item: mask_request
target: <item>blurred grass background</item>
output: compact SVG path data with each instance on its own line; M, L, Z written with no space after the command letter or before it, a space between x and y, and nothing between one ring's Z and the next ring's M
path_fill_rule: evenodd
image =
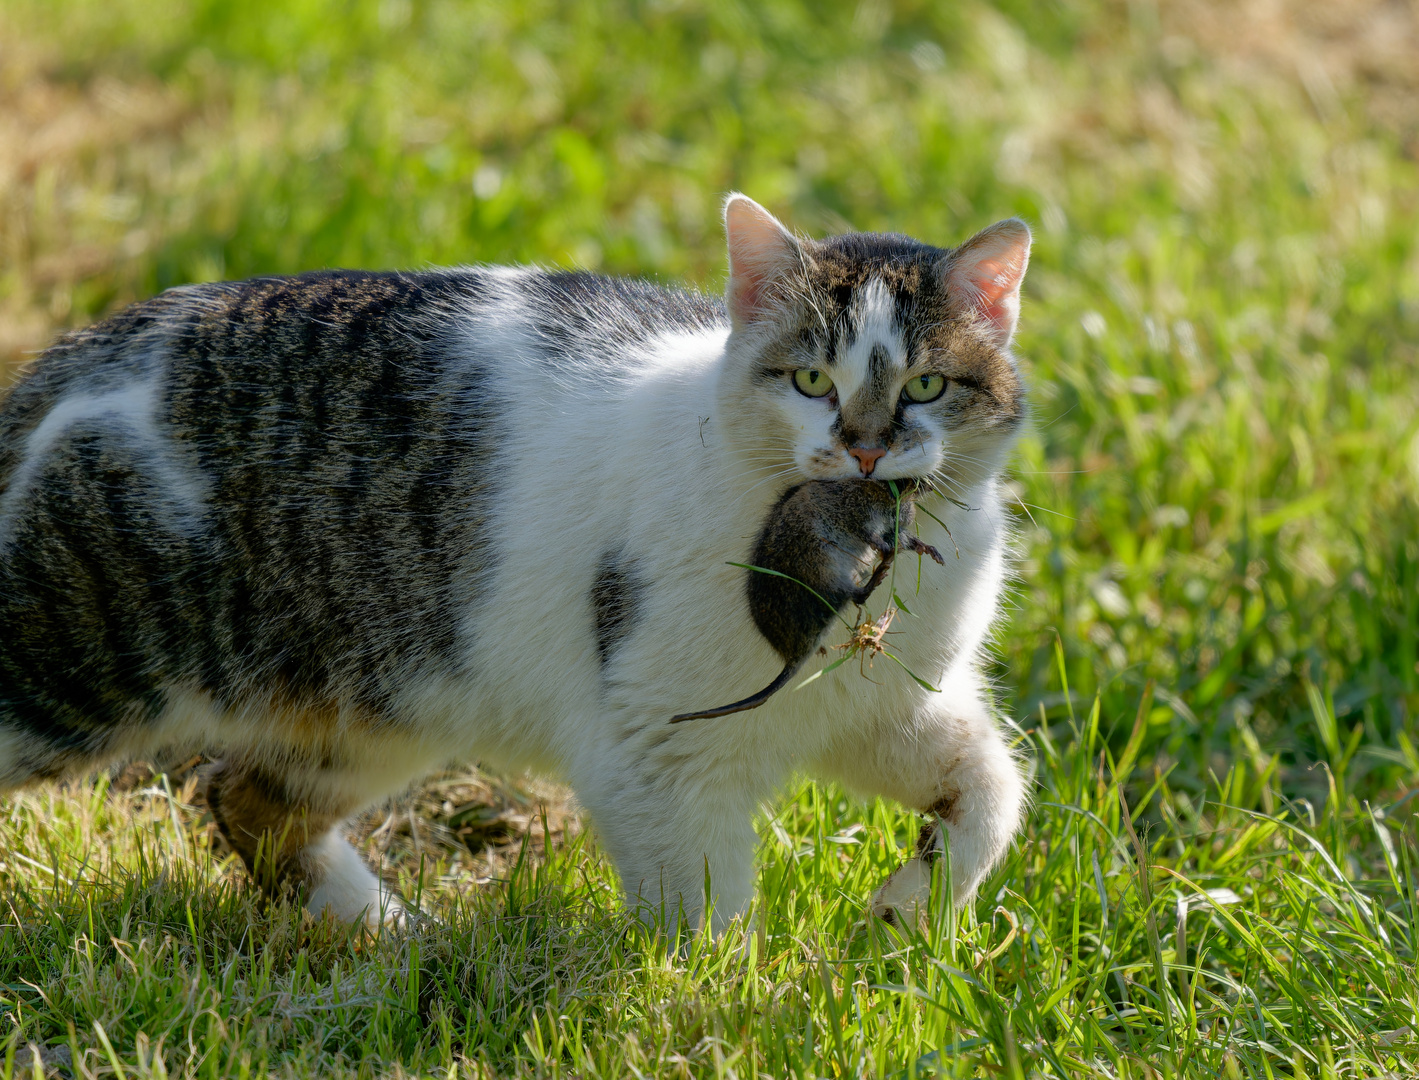
M333 266L408 267L474 261L538 261L722 287L724 262L717 207L725 190L743 189L804 232L889 228L946 245L1005 215L1022 214L1037 230L1019 341L1033 388L1035 423L1013 466L1022 559L1016 599L999 635L999 699L1042 755L1043 807L1003 882L1063 837L1049 801L1091 806L1089 768L1100 752L1136 764L1130 791L1180 867L1219 836L1258 838L1214 807L1230 798L1315 825L1401 800L1419 780L1419 5L1410 0L1000 0L996 3L599 2L0 0L0 358L9 373L53 334L173 284ZM1378 831L1330 835L1331 854L1354 874L1389 865ZM1040 889L1106 888L1098 864ZM853 814L830 794L819 808L838 824ZM1079 719L1097 696L1097 730Z

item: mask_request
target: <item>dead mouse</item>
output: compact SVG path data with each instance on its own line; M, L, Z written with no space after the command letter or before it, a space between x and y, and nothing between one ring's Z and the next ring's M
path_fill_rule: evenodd
M759 631L786 662L782 672L763 690L738 702L714 709L677 715L671 723L726 715L759 707L788 682L817 647L824 632L848 603L863 604L886 576L898 549L928 555L938 563L945 563L938 551L911 533L918 487L914 480L894 480L900 499L885 480L808 481L787 491L772 509L756 541L749 564L762 569L747 571L747 594L750 612ZM872 570L874 558L880 556L881 562Z

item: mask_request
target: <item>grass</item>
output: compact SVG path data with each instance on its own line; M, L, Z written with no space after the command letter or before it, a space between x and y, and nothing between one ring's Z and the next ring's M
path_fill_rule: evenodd
M1036 773L1036 800L1026 831L972 908L904 941L862 920L865 898L908 849L916 823L902 811L804 785L764 810L758 927L674 949L621 911L607 864L554 792L472 774L450 774L363 823L359 835L404 889L446 921L375 943L254 901L202 815L198 787L180 770L111 792L106 778L7 799L1 817L0 1076L33 1074L14 1054L35 1043L51 1069L86 1075L968 1076L1407 1077L1419 1073L1418 831L1407 796L1419 782L1419 145L1413 89L1382 51L1417 31L1401 18L1379 34L1312 32L1338 9L1358 26L1377 5L1268 5L1034 0L981 3L541 3L0 0L0 354L12 365L57 329L181 281L315 268L528 259L719 285L723 262L715 210L723 190L742 188L803 229L892 228L946 244L1013 212L1038 226L1020 338L1037 419L1014 464L1022 564L997 656L1000 703Z

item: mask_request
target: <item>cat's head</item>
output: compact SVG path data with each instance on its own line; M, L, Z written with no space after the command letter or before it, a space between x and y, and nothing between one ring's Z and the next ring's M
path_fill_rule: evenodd
M1010 349L1032 237L1026 225L1017 218L996 223L955 249L939 249L897 234L848 234L817 241L794 236L765 209L743 195L732 194L724 205L730 264L726 301L733 325L724 387L732 415L729 427L748 472L820 479L924 477L948 494L962 492L995 471L1024 415L1024 390Z

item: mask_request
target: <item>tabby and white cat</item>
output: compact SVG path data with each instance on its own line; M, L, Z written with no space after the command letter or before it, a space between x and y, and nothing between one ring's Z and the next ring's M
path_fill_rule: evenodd
M27 370L0 406L0 791L133 755L193 746L221 755L210 802L225 836L268 886L299 885L311 910L376 920L399 906L339 834L342 820L446 762L469 759L556 775L575 788L633 900L701 920L707 870L719 929L752 899L755 810L794 772L838 779L863 796L884 795L939 818L949 831L957 902L970 896L1016 830L1025 793L1018 768L994 724L978 661L1003 585L1008 528L996 477L1025 410L1011 345L1031 236L1020 221L1000 222L953 251L879 233L798 239L753 200L732 194L725 205L730 267L726 299L578 272L492 267L413 273L330 272L177 288L58 341ZM782 661L751 624L739 569L770 506L795 482L864 476L923 479L952 498L925 497L921 539L959 557L925 573L895 648L939 693L880 670L877 682L841 671L746 714L671 726L669 717L769 681Z

